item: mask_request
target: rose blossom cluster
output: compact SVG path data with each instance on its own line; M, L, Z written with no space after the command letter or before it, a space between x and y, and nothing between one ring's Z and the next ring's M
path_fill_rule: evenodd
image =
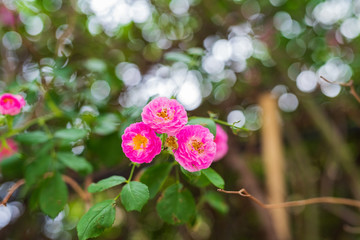
M165 146L173 150L176 161L186 170L193 172L208 168L215 159L220 159L227 152L222 151L219 158L217 151L217 144L214 140L214 137L207 128L200 125L187 125L188 119L186 111L184 107L174 99L170 99L163 97L158 97L145 106L141 115L143 122L139 122L132 124L127 128L122 136L122 147L125 154L131 161L138 163L148 163L152 161L155 156L161 152L161 140L155 133L164 133L168 135ZM223 141L224 137L219 140Z

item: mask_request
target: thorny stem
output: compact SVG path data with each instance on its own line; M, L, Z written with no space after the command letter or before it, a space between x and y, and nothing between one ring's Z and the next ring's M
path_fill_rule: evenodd
M328 197L321 197L313 198L302 200L286 202L273 204L265 204L250 194L243 188L241 190L237 191L227 191L222 189L218 189L217 191L229 194L237 194L244 197L250 198L250 199L261 207L265 209L284 208L290 207L303 206L313 204L321 203L338 204L352 206L360 208L360 201L351 199L344 198Z
M348 87L350 87L350 95L351 93L360 104L360 97L355 90L354 85L353 79L352 81L351 79L350 81L346 83L332 82L328 80L325 77L321 76L320 77L320 78L327 82L331 84L337 84L341 86Z

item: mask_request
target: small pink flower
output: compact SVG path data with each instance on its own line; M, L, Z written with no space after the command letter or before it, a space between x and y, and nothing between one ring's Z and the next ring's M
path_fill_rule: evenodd
M213 162L216 151L216 144L214 141L214 137L207 128L200 125L190 125L184 127L177 133L176 137L178 140L178 149L174 152L175 159L182 167L188 171L193 172L208 168L211 164Z
M15 141L11 139L7 139L6 141L6 145L1 142L0 143L0 161L13 155L18 151L18 149L17 145Z
M7 115L15 115L19 114L21 110L26 104L25 100L24 99L21 95L15 95L8 93L6 93L0 96L0 114Z
M170 135L174 135L187 123L188 119L186 111L184 107L174 99L170 99L163 97L158 97L145 106L141 115L143 122L153 129L158 133L166 133Z
M133 162L140 163L148 163L152 161L155 156L161 152L161 140L150 127L145 124L141 122L132 124L126 128L124 133L122 136L122 145L123 151L128 158Z
M3 25L8 26L14 26L18 20L14 12L13 12L6 7L0 5L0 21Z
M218 161L219 160L225 156L228 150L228 136L226 132L222 129L220 125L216 124L216 136L214 141L216 144L216 152L215 156L214 161Z

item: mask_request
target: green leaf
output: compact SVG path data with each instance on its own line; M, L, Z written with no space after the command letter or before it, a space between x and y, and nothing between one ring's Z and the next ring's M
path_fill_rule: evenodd
M206 168L208 169L203 169L202 172L214 186L215 186L222 189L224 188L224 184L225 184L223 179L216 171L211 168Z
M185 189L186 190L182 189L182 185L178 183L172 185L166 189L162 198L158 201L157 206L157 211L160 217L166 222L173 224L182 224L187 222L191 220L191 219L195 214L195 202L189 190Z
M191 55L200 56L204 55L205 52L204 49L197 47L193 47L195 48L190 48L186 51Z
M169 52L165 54L164 58L169 61L179 62L183 62L188 64L192 62L192 58L187 55L183 53L177 52Z
M83 138L87 135L87 131L84 129L77 129L71 128L73 129L63 129L56 132L55 132L54 136L57 138L63 139L69 141L75 141L79 139Z
M26 184L30 186L31 185L35 184L37 181L41 180L43 175L47 172L48 172L51 161L51 157L48 155L44 155L44 156L36 158L35 161L34 161L27 166L25 170L25 176Z
M76 156L72 153L66 152L58 152L57 155L57 157L61 163L62 163L66 166L80 173L88 174L92 172L92 166L86 159L82 157Z
M15 137L16 141L26 144L36 144L43 143L49 140L49 136L44 132L40 131L36 131L32 132L24 133L18 135Z
M94 133L101 135L107 135L112 133L115 132L120 124L120 121L117 115L113 114L106 114L108 115L101 116L97 119L96 124L94 128Z
M105 201L98 203L89 209L89 211L84 215L82 217L78 222L77 229L79 240L83 240L96 237L100 235L105 229L110 227L113 225L115 218L115 206L113 200L105 200Z
M229 208L221 194L211 191L212 192L207 192L204 196L204 200L212 207L216 210L223 214L226 214L229 210Z
M2 176L6 179L10 179L12 180L16 178L22 178L23 171L23 167L24 161L22 158L21 154L15 154L11 156L4 159L0 161L0 165L1 171L0 169Z
M193 180L201 175L201 171L191 172L188 171L181 166L180 167L181 171L189 180Z
M212 119L208 118L197 117L193 117L188 121L188 125L200 125L205 127L209 129L210 131L214 136L215 138L216 134L216 125L214 121Z
M141 211L142 207L145 205L149 198L149 192L148 187L144 184L139 182L131 181L130 183L126 184L123 188L121 192L121 201L127 211L133 211L131 210Z
M96 183L93 183L89 185L88 190L91 193L100 192L113 187L121 184L125 182L126 180L124 177L120 176L111 176L111 177L104 179Z
M41 187L39 195L39 200L40 208L44 213L48 215L52 218L54 218L63 210L68 198L68 191L66 185L62 179L61 174L55 172L54 176L50 177L46 179Z
M170 172L172 168L173 164L169 162L163 162L165 163L156 164L146 169L144 173L142 175L140 179L140 181L147 185L149 189L150 196L150 200L151 199L156 196L156 195L165 181Z

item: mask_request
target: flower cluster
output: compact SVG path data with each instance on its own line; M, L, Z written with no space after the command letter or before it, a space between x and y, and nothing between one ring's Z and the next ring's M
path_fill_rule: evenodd
M26 104L25 100L24 99L21 95L15 95L8 93L6 93L0 96L0 114L5 115L11 115L13 116L19 114L21 110Z
M131 161L138 163L150 163L154 157L161 152L161 140L155 133L168 135L164 145L173 151L175 159L182 167L188 171L193 172L208 168L214 160L222 158L227 153L227 136L224 130L217 126L217 131L219 131L219 137L215 138L211 132L206 128L200 125L186 125L188 121L187 113L183 106L175 100L162 97L158 97L145 106L142 113L142 122L131 124L125 131L122 137L122 147L125 154Z

